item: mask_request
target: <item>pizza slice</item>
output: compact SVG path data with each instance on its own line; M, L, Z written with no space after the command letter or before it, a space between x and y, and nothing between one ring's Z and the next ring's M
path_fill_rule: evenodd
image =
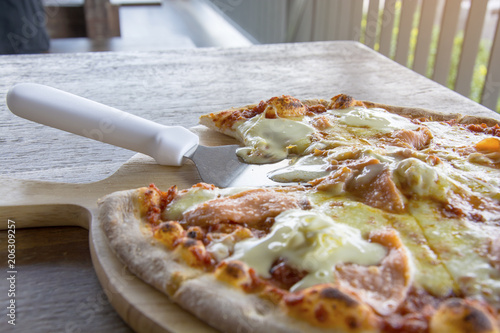
M377 331L381 323L378 313L390 314L404 300L413 280L413 271L409 253L402 243L396 231L383 229L364 237L358 229L341 223L310 205L308 190L301 187L294 188L221 190L202 183L187 190L177 191L174 187L165 193L153 187L112 194L101 200L101 222L112 247L132 272L168 295L174 300L214 326L229 332L236 327L258 331L273 327L279 331L309 331L315 328L337 328L346 332ZM122 207L120 216L111 213L124 201L128 208ZM392 288L381 288L388 279L394 282ZM178 214L180 208L184 212L174 221L169 218ZM364 278L352 284L352 275ZM222 312L228 317L221 320Z
M300 183L295 186L264 188L220 188L204 183L180 190L173 186L164 192L154 186L111 194L100 200L100 222L115 252L131 271L166 294L173 300L214 327L226 332L242 331L311 332L499 332L500 235L500 127L494 120L441 114L424 110L389 106L355 100L347 95L338 95L329 100L298 100L289 96L276 97L256 104L201 116L201 122L213 129L236 138L243 143L238 155L248 163L267 163L291 157L290 165L273 173L273 180Z

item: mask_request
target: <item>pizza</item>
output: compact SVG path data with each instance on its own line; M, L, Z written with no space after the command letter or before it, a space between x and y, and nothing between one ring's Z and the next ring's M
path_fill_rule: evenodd
M99 200L99 220L112 249L129 270L167 295L173 301L214 327L226 332L500 332L500 127L497 120L366 102L342 94L329 99L299 100L290 96L280 96L255 104L203 115L200 122L210 128L235 138L242 143L237 155L248 163L270 163L289 158L289 165L273 172L271 178L286 185L246 188L220 188L202 182L189 188L158 189L155 185L110 194Z

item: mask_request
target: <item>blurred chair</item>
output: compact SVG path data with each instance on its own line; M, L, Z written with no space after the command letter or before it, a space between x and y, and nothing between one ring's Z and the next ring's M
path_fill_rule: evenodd
M110 0L44 0L45 9L47 21L47 29L51 38L76 38L83 37L91 39L104 39L120 36L120 29L119 6L111 3Z
M45 12L41 0L0 0L0 54L38 53L47 51L49 47L49 37L45 28Z

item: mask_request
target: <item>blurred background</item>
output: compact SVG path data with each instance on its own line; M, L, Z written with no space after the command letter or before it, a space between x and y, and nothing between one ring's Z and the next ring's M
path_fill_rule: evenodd
M500 0L204 0L2 0L0 11L0 37L4 46L0 49L0 53L52 53L163 50L175 48L216 47L242 47L254 44L302 42L336 40L356 40L409 68L442 84L496 111L500 111L499 97L500 85L500 26L499 22Z

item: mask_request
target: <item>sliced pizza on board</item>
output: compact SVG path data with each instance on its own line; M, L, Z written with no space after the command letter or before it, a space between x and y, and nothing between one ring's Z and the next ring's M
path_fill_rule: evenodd
M208 114L201 117L201 124L240 140L243 145L236 153L248 163L269 163L292 157L290 165L273 172L271 177L278 182L297 182L296 186L278 186L270 188L219 188L202 182L186 189L148 187L109 194L100 200L100 222L115 253L133 273L212 326L226 332L500 332L500 126L493 120L357 101L347 95L338 95L329 100L318 99L301 101L289 96L275 97L257 104Z

